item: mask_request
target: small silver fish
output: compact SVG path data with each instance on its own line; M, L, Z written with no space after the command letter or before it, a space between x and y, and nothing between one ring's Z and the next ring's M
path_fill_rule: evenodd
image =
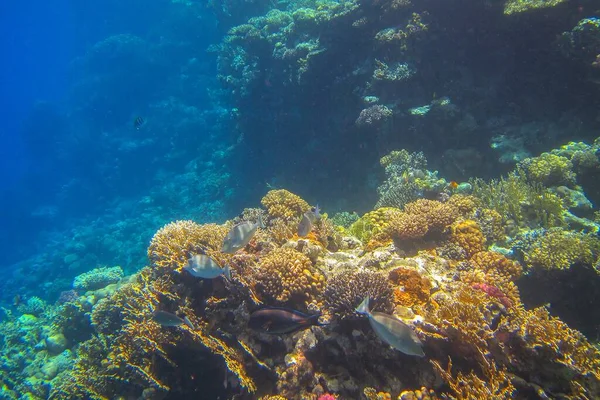
M320 209L318 205L310 210L304 213L300 222L298 226L298 236L304 237L313 230L312 229L314 222L321 217L320 213Z
M367 296L360 305L356 308L356 312L367 315L369 319L370 324L380 339L396 349L408 355L412 355L422 357L425 355L423 351L421 342L412 328L393 316L388 314L377 312L370 313L369 308L369 297Z
M229 280L231 280L230 266L226 265L223 269L212 257L202 254L196 254L191 257L183 268L193 276L198 278L213 279L223 275Z
M240 223L232 227L225 239L222 246L221 251L225 253L233 254L240 249L244 248L250 241L258 228L264 228L265 226L260 215L257 222L255 223L248 221Z
M172 313L164 311L158 310L153 312L152 319L162 326L179 326L183 324L188 325L191 329L195 330L195 327L186 315L183 319Z

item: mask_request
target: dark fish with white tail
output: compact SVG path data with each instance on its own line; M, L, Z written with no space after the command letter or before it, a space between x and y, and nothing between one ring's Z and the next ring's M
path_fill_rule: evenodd
M258 220L255 224L247 220L232 227L225 239L222 246L221 251L225 253L233 254L240 249L244 248L250 241L256 232L258 228L266 228L261 218L259 215Z
M174 314L166 311L157 310L153 312L152 317L154 321L163 326L167 326L171 327L180 326L184 324L188 326L192 329L195 330L194 326L187 316L181 318Z
M223 269L212 257L202 254L196 254L189 258L188 263L182 268L193 276L198 278L213 279L223 275L229 280L231 279L230 267L227 264Z
M276 307L266 307L254 311L250 316L248 326L252 329L259 332L276 335L287 334L292 333L315 326L323 326L318 321L320 314L309 315L292 309Z
M308 211L304 213L300 222L298 226L298 236L303 237L307 235L312 231L313 225L321 216L320 213L320 209L318 205L312 208Z
M356 309L357 312L368 316L370 324L380 339L394 348L408 355L412 355L422 357L425 355L422 348L422 344L418 337L412 328L398 319L391 315L383 313L369 311L369 298L368 295Z

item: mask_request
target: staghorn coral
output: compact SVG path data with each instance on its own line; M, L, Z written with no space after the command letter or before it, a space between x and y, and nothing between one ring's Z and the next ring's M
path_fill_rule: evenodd
M114 267L105 267L97 268L77 276L73 282L73 289L78 290L85 291L101 289L111 284L116 283L122 278L124 274L122 268L118 266Z
M505 368L499 369L493 360L489 360L484 353L480 351L478 355L479 364L481 368L484 379L482 379L472 370L466 375L459 371L455 377L452 372L452 360L448 357L448 365L446 369L442 368L439 362L435 361L431 361L433 366L450 387L454 394L450 399L463 400L494 399L496 400L507 399L512 399L515 389Z
M318 301L319 296L325 284L325 277L315 270L309 258L300 252L290 248L280 248L272 251L260 260L260 265L254 276L259 295L263 299L282 303L290 301L296 305L306 307L311 303Z
M151 266L160 269L168 269L181 271L187 262L190 256L194 254L202 254L214 252L219 250L229 229L225 226L214 224L207 224L201 225L191 221L176 221L166 225L157 231L151 241L148 251L148 256Z
M474 220L465 220L463 221L458 221L451 226L451 235L449 240L464 249L468 257L484 250L485 238L478 225Z
M261 203L267 210L270 218L280 218L287 221L299 219L304 212L308 211L310 207L308 203L298 196L284 189L280 189L278 190L271 190L262 198Z
M587 234L556 229L551 229L538 237L525 251L524 260L526 264L531 267L541 267L547 269L566 269L577 263L588 265L594 265L600 256L600 240L595 236Z
M471 180L473 187L473 195L480 199L485 207L495 210L503 217L504 221L513 220L520 226L526 226L531 228L540 227L546 228L564 225L564 217L565 209L562 199L539 183L530 183L524 176L523 172L516 171L498 180L493 180L488 183L480 179Z
M407 268L399 267L389 272L389 280L395 285L394 292L394 303L402 306L409 307L426 303L429 299L432 286L430 280L422 276L417 271Z
M393 306L393 293L391 285L384 275L374 272L363 270L364 271L346 272L339 273L328 279L324 294L325 307L332 317L342 319L356 315L355 308L363 301L366 296L370 296L370 304L371 310L376 311L391 313Z

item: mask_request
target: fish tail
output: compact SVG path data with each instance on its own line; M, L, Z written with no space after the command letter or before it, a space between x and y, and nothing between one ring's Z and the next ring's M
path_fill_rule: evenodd
M312 325L319 326L328 325L326 324L321 324L319 321L320 316L321 318L321 313L317 313L317 314L312 315L307 318L307 325Z
M364 314L368 315L370 313L369 308L369 303L370 299L369 296L366 296L364 300L362 302L355 310L356 312L360 314Z
M229 264L225 265L225 266L223 270L223 273L227 280L231 281L231 269Z

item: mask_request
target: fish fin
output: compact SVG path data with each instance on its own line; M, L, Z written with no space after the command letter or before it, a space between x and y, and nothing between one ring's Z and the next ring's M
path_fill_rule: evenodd
M261 215L258 216L257 226L262 229L265 229L266 227L266 225L264 223Z
M366 296L364 300L362 302L355 310L357 313L362 314L366 314L366 315L370 314L369 307L369 303L370 299L369 296Z
M315 207L315 209L314 214L317 219L320 219L321 217L320 210L321 212L321 210L318 204Z
M196 330L196 328L189 318L186 316L184 316L183 320L185 324L189 327L194 331Z
M223 269L223 274L228 281L231 281L231 269L229 264L227 264Z

